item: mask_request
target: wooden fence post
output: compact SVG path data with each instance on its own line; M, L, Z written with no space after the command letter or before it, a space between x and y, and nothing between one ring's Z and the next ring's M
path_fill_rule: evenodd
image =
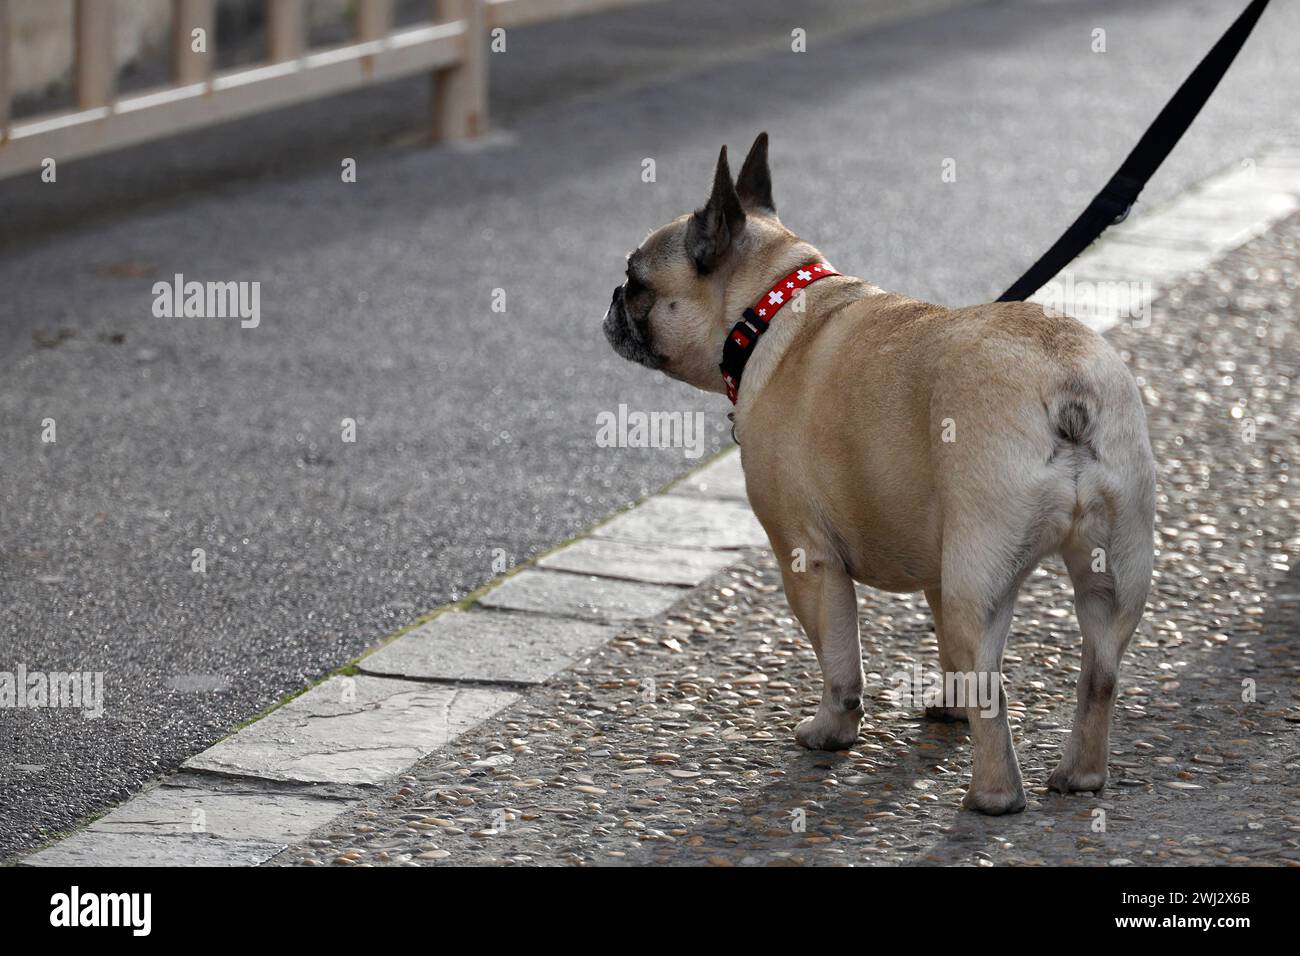
M10 47L11 41L11 20L9 0L0 0L0 144L8 139L11 114L11 99L12 95Z
M392 24L392 0L359 0L354 27L356 39L361 42L384 39L388 34Z
M75 7L74 96L77 109L89 109L111 105L115 91L116 68L113 0L77 0Z
M214 71L216 48L214 0L173 0L173 64L174 78L177 85L183 86L210 80ZM205 52L195 52L193 32L196 28L204 30Z
M296 59L304 54L306 47L305 0L268 0L269 4L267 25L268 37L267 48L269 62L281 62Z
M455 65L433 73L434 136L437 141L452 141L475 136L486 131L488 118L487 87L487 57L486 0L435 0L434 17L436 22L464 21L465 27L462 59Z

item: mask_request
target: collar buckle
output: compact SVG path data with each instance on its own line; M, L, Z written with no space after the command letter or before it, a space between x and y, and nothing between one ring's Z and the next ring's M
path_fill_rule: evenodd
M766 291L754 305L745 310L741 318L733 327L726 341L720 367L729 399L734 405L738 399L738 391L744 368L759 339L768 328L784 304L809 285L823 278L839 275L828 263L819 261L805 265L781 279ZM734 419L733 415L733 437L734 441Z

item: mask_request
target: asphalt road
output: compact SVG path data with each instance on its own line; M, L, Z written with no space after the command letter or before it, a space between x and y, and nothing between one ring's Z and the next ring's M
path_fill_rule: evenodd
M725 405L617 360L600 336L599 321L626 254L653 226L702 202L720 141L742 151L760 128L771 132L777 202L789 226L813 239L840 269L919 296L954 304L990 299L1016 277L1084 205L1235 12L1208 0L1151 0L1142 4L1015 0L966 7L875 29L830 3L791 15L788 4L726 2L699 12L683 1L515 32L494 76L494 112L504 131L473 148L419 150L404 133L425 109L423 79L60 168L60 183L0 182L0 669L104 671L108 713L97 721L50 709L0 710L0 858L8 857L100 810L422 613L491 579L494 548L524 560L690 468L681 451L596 448L596 413L617 408L705 411L711 449L726 441ZM1298 116L1300 11L1277 3L1226 82L1144 197L1154 203L1263 146ZM177 272L196 280L261 281L261 326L245 330L233 319L155 319L151 285ZM340 183L340 157L359 157L359 182ZM789 29L808 29L808 53L789 53ZM340 441L341 419L356 419L357 442ZM207 550L206 574L191 571L192 548ZM656 159L657 182L640 181L644 157ZM40 441L45 418L57 420L57 443ZM944 159L956 159L957 182L940 181ZM1106 29L1106 53L1091 52L1096 27ZM505 289L506 312L492 312L493 289Z

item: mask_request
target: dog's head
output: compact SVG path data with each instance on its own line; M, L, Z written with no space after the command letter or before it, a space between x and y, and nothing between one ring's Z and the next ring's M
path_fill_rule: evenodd
M710 198L702 207L655 230L627 259L626 281L615 289L603 326L606 337L618 355L709 391L725 391L718 367L728 333L749 301L743 297L758 295L770 277L770 262L781 259L783 248L799 242L778 220L773 202L766 133L761 133L753 144L736 181L732 182L725 145L718 158Z

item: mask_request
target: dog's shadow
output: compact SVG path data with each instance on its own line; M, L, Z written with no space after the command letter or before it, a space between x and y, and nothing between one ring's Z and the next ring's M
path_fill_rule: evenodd
M1028 807L1022 813L992 818L960 807L969 777L969 745L966 724L932 721L915 714L888 726L900 738L895 747L877 751L874 736L861 737L852 750L836 752L807 751L792 742L771 760L774 777L740 797L738 803L692 827L685 850L688 860L759 865L990 865L1011 854L1014 861L1033 862L1038 853L1049 851L1054 859L1073 854L1078 837L1088 832L1091 801L1040 792L1050 767L1025 767ZM1032 843L1033 850L1015 852L1020 840Z

